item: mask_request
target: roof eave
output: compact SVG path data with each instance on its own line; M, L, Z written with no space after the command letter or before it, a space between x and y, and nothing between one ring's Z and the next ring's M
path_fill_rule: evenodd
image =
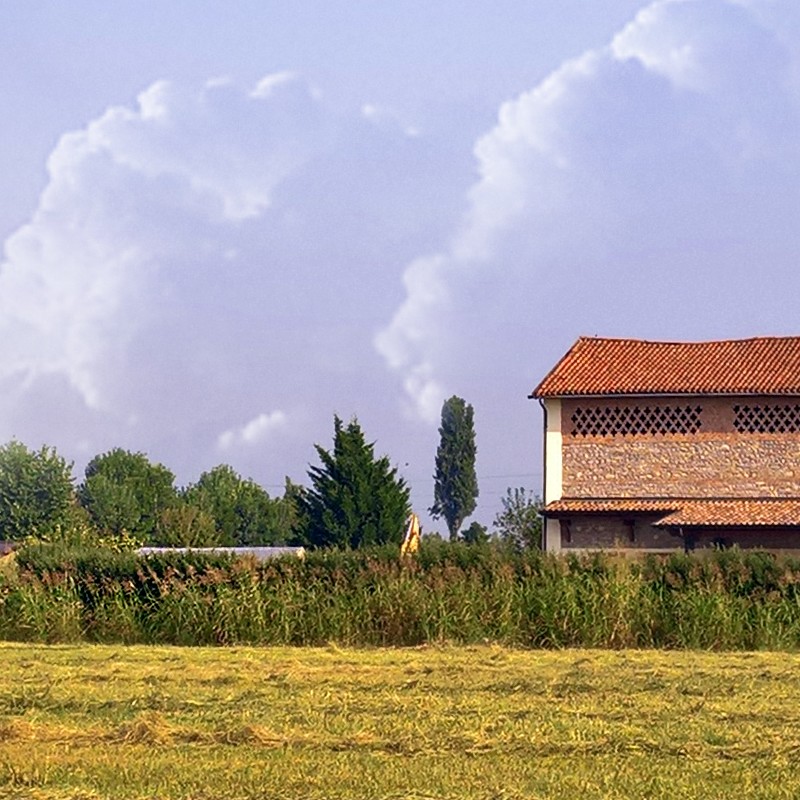
M609 392L603 393L581 392L540 393L535 391L529 395L527 399L577 399L581 398L592 399L615 397L624 398L649 397L689 397L696 396L719 397L783 397L800 396L800 387L788 390L772 391L761 390L721 391L709 391L699 390L685 391L681 390L657 392L640 391L632 392Z

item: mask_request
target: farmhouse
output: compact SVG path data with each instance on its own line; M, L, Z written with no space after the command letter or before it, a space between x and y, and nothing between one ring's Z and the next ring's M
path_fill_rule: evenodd
M540 401L544 412L544 486L545 546L551 551L613 547L658 551L716 546L800 550L800 337L773 337L703 342L667 342L581 337L529 396Z

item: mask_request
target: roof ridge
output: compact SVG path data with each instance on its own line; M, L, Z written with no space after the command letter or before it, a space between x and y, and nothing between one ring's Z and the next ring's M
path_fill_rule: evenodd
M706 496L702 497L692 496L611 496L593 497L583 496L569 496L565 495L552 502L565 501L600 502L634 501L675 502L735 502L746 501L773 502L800 501L800 496Z
M625 342L633 343L661 345L701 345L716 344L739 343L759 341L794 340L800 340L800 334L794 335L782 335L765 334L753 336L736 338L680 340L674 339L657 339L630 337L591 335L580 335L575 342L590 341Z
M696 394L755 395L800 395L800 336L769 336L689 342L677 342L581 336L548 373L529 397L600 395Z

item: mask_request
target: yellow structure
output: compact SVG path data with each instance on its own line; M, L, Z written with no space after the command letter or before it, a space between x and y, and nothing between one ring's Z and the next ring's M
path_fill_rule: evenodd
M417 515L413 513L410 516L407 530L401 545L400 553L401 557L415 554L418 552L420 544L420 528L419 519Z

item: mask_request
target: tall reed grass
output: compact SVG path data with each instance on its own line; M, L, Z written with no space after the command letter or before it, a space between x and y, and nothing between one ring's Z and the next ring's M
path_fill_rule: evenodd
M16 570L0 570L0 638L41 642L85 641L192 645L273 644L310 645L333 641L350 645L415 645L434 642L475 643L489 641L513 646L539 648L586 647L616 648L797 649L800 645L800 562L767 554L735 550L634 560L604 554L559 557L537 552L514 552L500 548L432 543L423 547L417 559L399 560L395 549L312 552L303 560L292 558L264 563L222 556L163 554L145 558L98 549L71 550L50 545L30 546L15 554Z

